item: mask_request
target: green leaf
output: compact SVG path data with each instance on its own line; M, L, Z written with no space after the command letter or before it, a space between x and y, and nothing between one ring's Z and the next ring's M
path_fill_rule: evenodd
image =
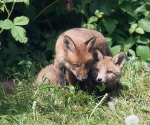
M26 43L28 39L26 36L26 32L25 29L19 26L15 26L11 29L11 33L15 40L21 42L22 43Z
M150 48L148 46L144 46L140 45L138 47L137 45L136 51L137 55L141 58L142 61L146 61L150 59Z
M133 28L129 28L129 33L132 34L135 30Z
M135 14L131 6L132 5L127 4L130 2L123 2L120 6L120 7L123 11L128 13L129 15L134 16L135 16Z
M106 40L109 46L113 45L112 44L112 38L108 37L105 37Z
M125 0L118 0L118 4L120 4Z
M19 52L18 48L17 47L14 42L9 42L8 45L8 52L5 52L8 54L12 57L14 58Z
M100 92L104 91L106 87L104 83L101 84L103 85L96 85L96 86L99 90Z
M97 16L100 14L99 10L96 10L95 13L96 17Z
M45 89L49 88L53 88L55 87L51 84L42 84L41 86L40 84L40 89ZM46 79L45 77L44 81ZM48 82L47 81L47 83L48 83Z
M146 4L144 4L142 5L135 10L135 12L139 13L143 13L147 11L146 6Z
M126 51L133 46L135 42L134 43L133 37L129 37L126 41L124 45L124 51Z
M86 25L88 29L96 29L96 24L88 24Z
M117 45L115 46L111 48L110 48L113 55L115 55L121 51L121 46L119 45Z
M4 12L4 4L2 3L0 3L0 10Z
M13 0L3 0L4 3L13 2L15 1Z
M146 12L142 14L146 17L148 17L150 13L149 11L146 11Z
M118 42L118 41L125 42L124 36L123 38L122 35L121 36L118 32L117 34L115 29L115 33L112 34L112 39L113 37L115 41Z
M3 21L1 19L0 22L0 29L3 24Z
M31 69L32 63L30 60L23 60L19 62L18 65L23 65L27 68L29 69L30 67Z
M87 27L87 24L84 22L82 22L81 26L85 28Z
M140 34L144 34L144 30L140 27L139 27L135 29L135 32Z
M138 21L138 24L144 31L149 32L150 32L150 20L144 19L142 19Z
M118 24L117 20L111 18L106 17L102 19L104 20L103 21L105 28L106 26L106 29L110 36L112 34L116 27L116 24Z
M150 43L150 40L149 39L145 37L137 36L135 39L136 42L142 44L146 44Z
M104 15L110 16L110 15L112 12L112 3L108 0L103 0L100 2L98 1L97 5L98 3L98 7L96 8L99 8L99 11L104 13Z
M89 18L88 23L89 24L97 21L99 19L97 17L93 16Z
M128 23L131 24L135 23L137 21L137 17L135 16L136 17L131 16L127 16Z
M29 0L14 0L16 1L12 0L3 0L4 3L16 2L17 3L24 2L26 5L27 7L29 4Z
M32 65L32 62L28 60L23 60L19 62L18 65Z
M112 5L110 1L111 0L102 0L101 2L97 1L94 1L90 3L90 9L91 13L94 13L96 9L94 8L96 8L100 11L98 12L103 12L105 16L106 14L107 16L110 15L110 14L112 11L111 7L112 9Z
M131 49L128 50L128 51L130 55L131 55L135 57L135 51L134 51Z
M75 93L75 89L74 86L70 85L66 87L68 88L70 93L73 94Z
M134 29L137 27L137 23L135 23L131 25L131 28Z
M16 17L13 22L14 22L14 25L27 25L29 22L29 18L24 16L19 16L21 17Z
M26 6L28 6L30 2L28 1L30 0L23 0L23 2L24 2Z
M11 20L7 19L3 20L5 21L0 21L0 28L4 29L8 30L6 29L11 29L14 25Z

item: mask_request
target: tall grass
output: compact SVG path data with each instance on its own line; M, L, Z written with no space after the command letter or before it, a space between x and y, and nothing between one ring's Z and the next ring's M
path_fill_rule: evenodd
M111 102L106 101L104 97L99 97L92 95L90 95L82 91L74 92L74 90L71 86L69 89L69 92L65 92L62 88L58 87L54 87L51 85L43 85L39 87L35 87L31 84L35 81L34 80L33 74L28 73L28 78L24 78L16 75L16 80L20 82L18 86L13 93L6 93L1 87L0 94L0 124L3 125L125 125L125 118L130 115L134 114L139 117L140 125L150 125L150 90L150 64L141 62L135 58L130 58L126 63L123 72L121 82L123 89L119 91L118 96L114 98Z

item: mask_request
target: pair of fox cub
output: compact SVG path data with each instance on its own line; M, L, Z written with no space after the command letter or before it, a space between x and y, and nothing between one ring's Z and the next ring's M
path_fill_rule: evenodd
M105 87L105 92L107 92L111 94L111 95L115 95L117 91L119 82L121 75L122 69L126 60L125 54L126 53L122 52L112 57L112 54L102 34L94 30L92 30L84 28L75 28L67 31L61 34L57 40L55 48L56 54L54 62L54 65L51 65L47 66L40 71L37 77L37 82L39 83L46 82L50 81L49 82L55 85L59 85L59 86L63 87L69 84L71 84L75 87L79 82L79 86L82 90L89 91L93 91L96 87L96 85L100 85L104 84L106 88ZM63 68L65 71L65 75L62 71Z

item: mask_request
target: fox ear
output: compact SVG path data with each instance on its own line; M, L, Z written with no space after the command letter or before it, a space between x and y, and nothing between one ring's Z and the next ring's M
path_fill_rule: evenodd
M120 67L121 68L123 68L124 64L126 60L126 57L124 52L122 52L114 56L112 60L113 60L114 64Z
M92 53L94 44L96 40L97 37L93 36L95 37L93 37L84 43L87 45L87 49L89 53Z
M71 50L69 51L74 52L75 48L75 45L73 41L69 36L65 35L64 38L63 43L64 41L64 50Z
M97 61L95 62L102 60L103 60L103 56L99 50L98 49L94 49L93 51L93 55L94 61Z

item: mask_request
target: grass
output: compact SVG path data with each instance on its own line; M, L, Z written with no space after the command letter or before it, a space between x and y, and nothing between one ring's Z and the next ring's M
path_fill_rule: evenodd
M108 103L105 99L105 97L96 97L93 95L89 95L82 91L75 93L73 88L71 86L68 93L65 93L61 88L57 87L53 87L50 85L44 85L36 88L32 86L33 78L31 77L27 78L20 81L16 78L20 83L12 94L5 93L2 88L0 91L0 124L3 125L125 125L125 118L132 114L137 115L140 121L139 125L150 125L150 117L149 119L150 110L150 64L141 62L136 59L131 58L127 61L122 74L121 82L123 86L123 89L119 91L118 96L114 98L112 102ZM36 105L32 105L34 101L37 101ZM28 74L29 76L33 74ZM113 106L108 106L111 104Z

